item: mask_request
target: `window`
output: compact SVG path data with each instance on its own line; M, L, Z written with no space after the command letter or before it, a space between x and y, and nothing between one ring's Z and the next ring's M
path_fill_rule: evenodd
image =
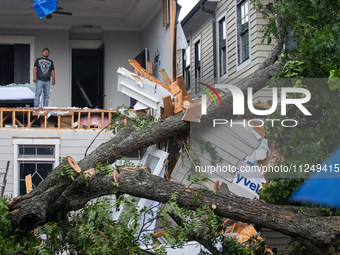
M61 144L59 138L53 139L40 139L36 138L32 139L17 139L13 138L14 150L14 188L13 195L15 196L22 195L26 194L26 189L25 176L31 174L32 183L33 189L39 185L53 170L58 164L59 155L59 151L57 145Z
M249 18L249 5L248 0L244 1L242 1L238 0L237 9L237 51L238 65L240 65L244 63L248 60L250 60L250 47Z
M201 41L199 36L195 41L194 43L195 49L194 47L195 53L195 94L197 94L200 92L201 84L200 85L202 75L201 74Z
M226 12L225 10L217 19L218 33L217 37L218 51L218 57L217 55L218 63L218 77L223 79L227 78L227 37L226 16Z
M19 155L18 159L20 175L20 195L26 194L26 190L25 177L30 174L31 176L33 189L39 185L47 176L48 174L52 172L53 168L54 162L38 161L26 161L26 159L42 158L54 160L54 146L31 146L19 145Z
M190 77L191 72L190 71L191 53L190 41L189 40L187 41L188 45L187 49L183 50L185 49L182 50L183 68L183 73L184 79L186 86L187 91L191 90L190 89L190 81L191 75Z

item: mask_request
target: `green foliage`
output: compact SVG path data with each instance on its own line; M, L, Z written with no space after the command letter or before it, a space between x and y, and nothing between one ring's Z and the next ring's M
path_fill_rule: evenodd
M255 7L261 11L270 24L263 27L264 38L267 42L274 38L279 38L283 32L285 36L289 35L292 40L285 42L288 46L281 56L281 60L296 59L286 63L283 69L270 83L270 87L298 87L308 89L312 96L310 102L303 104L313 116L304 116L299 109L293 105L287 106L287 115L282 117L279 111L272 114L268 119L293 119L298 122L298 126L294 128L285 128L280 125L271 126L270 122L267 126L267 137L278 145L279 151L285 156L284 166L295 166L299 173L288 176L271 176L276 177L293 178L289 179L276 180L260 191L261 197L269 202L284 204L291 193L304 181L300 178L306 178L315 171L315 166L323 162L340 145L339 124L338 117L340 112L339 95L333 91L340 88L339 81L340 71L340 17L338 13L340 2L335 0L305 1L292 0L271 2L263 6L260 0L253 0ZM284 31L277 31L277 25L281 18L284 24ZM290 93L289 98L302 98L301 94ZM286 81L278 80L277 78L290 78ZM300 173L299 167L304 171Z
M154 117L146 115L137 115L133 118L129 118L130 109L127 106L123 105L122 106L118 106L116 110L116 113L112 115L111 124L112 131L115 135L121 128L127 127L131 127L135 129L135 130L139 130L144 127L150 127L155 121Z
M208 174L203 172L196 172L196 166L201 166L201 161L199 156L197 152L197 148L201 154L205 152L209 153L211 165L214 166L219 162L223 162L223 158L219 155L214 146L208 141L198 136L191 136L191 142L186 143L185 141L181 140L179 143L180 146L183 146L183 153L181 153L182 164L184 164L185 157L188 157L192 163L190 175L189 173L186 179L192 183L201 183L209 181L210 179Z
M48 223L41 228L41 233L46 233L48 237L44 244L55 252L62 252L67 251L72 254L76 252L83 254L125 254L128 250L134 254L140 254L139 249L137 244L131 244L134 237L134 230L126 224L116 222L112 220L112 214L110 202L108 199L104 198L88 204L79 211L68 215L68 218L60 220L56 223Z
M267 202L277 204L286 204L289 197L304 181L304 179L279 179L269 183L269 184L263 187L262 188L259 192L260 197Z
M74 182L74 179L77 174L71 166L67 163L64 162L68 162L67 161L65 157L63 158L59 158L59 163L60 169L56 171L56 173L58 177L59 178L66 175L66 177L72 179Z
M239 243L236 239L226 239L223 244L223 253L220 254L236 255L240 254L245 255L267 255L272 254L267 251L266 243L263 240L259 240L253 237L249 239L248 247Z
M340 90L340 69L335 69L337 70L332 70L331 69L329 78L328 82L329 88L332 90Z

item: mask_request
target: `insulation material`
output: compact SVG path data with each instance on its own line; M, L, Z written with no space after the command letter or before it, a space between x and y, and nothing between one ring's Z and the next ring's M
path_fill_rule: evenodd
M117 73L122 75L123 76L131 79L135 81L137 85L138 84L141 88L144 88L143 81L144 78L141 77L136 74L133 73L124 68L120 67L119 69L118 67Z
M187 49L188 45L187 40L184 33L183 29L180 22L178 22L177 27L177 49Z
M95 127L103 128L102 127L101 116L93 114L90 118L90 126ZM86 116L80 118L80 127L88 126L88 117ZM104 117L104 127L108 125L110 121L109 120L107 117Z

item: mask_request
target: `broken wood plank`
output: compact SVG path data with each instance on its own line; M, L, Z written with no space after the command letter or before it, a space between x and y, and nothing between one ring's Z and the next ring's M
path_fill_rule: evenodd
M176 95L181 91L179 86L178 85L177 81L176 81L172 83L171 86L171 92L173 95L174 96Z
M168 96L166 96L162 98L164 107L164 119L165 119L174 115L173 107L171 97L169 94Z
M170 0L162 0L162 4L163 20L163 27L165 27L169 22L169 14L168 1Z
M181 76L177 76L177 82L179 86L183 93L183 97L184 99L187 95L188 97L188 95L184 79L183 75L179 75Z
M219 191L219 181L216 181L214 184L214 191Z
M273 106L260 104L256 103L253 103L253 105L255 108L264 109L271 109L272 107Z
M166 179L170 181L171 179L170 175L168 171L169 170L165 170L165 175Z
M183 100L186 101L190 101L188 102L192 103L192 100L191 95L188 95L184 97L183 95Z
M230 195L231 194L229 189L226 183L222 182L222 183L219 189L219 193L225 194L229 194Z
M236 225L236 221L233 225L233 226L230 233L233 233L234 230Z
M165 230L162 230L154 234L154 237L157 238L161 237L165 235Z
M137 61L130 59L128 60L131 66L135 68L138 72L138 75L147 79L161 86L167 90L170 91L170 87L167 85L158 80L155 76L149 74Z
M175 96L174 103L174 113L176 114L182 111L183 111L183 98L182 91L181 91Z
M154 74L153 73L152 65L152 61L148 61L147 64L147 70L150 75Z
M26 176L25 176L26 192L26 193L30 193L33 189L32 184L31 174L30 174Z
M171 81L168 75L164 69L163 69L159 71L159 73L161 76L165 84L170 87L171 85Z

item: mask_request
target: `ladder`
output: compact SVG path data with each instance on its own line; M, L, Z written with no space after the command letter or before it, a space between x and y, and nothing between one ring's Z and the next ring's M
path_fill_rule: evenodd
M0 193L1 197L3 197L7 181L7 179L6 179L9 168L10 161L8 161L7 164L5 172L0 172L0 176L3 176L3 181L4 182L0 183Z

